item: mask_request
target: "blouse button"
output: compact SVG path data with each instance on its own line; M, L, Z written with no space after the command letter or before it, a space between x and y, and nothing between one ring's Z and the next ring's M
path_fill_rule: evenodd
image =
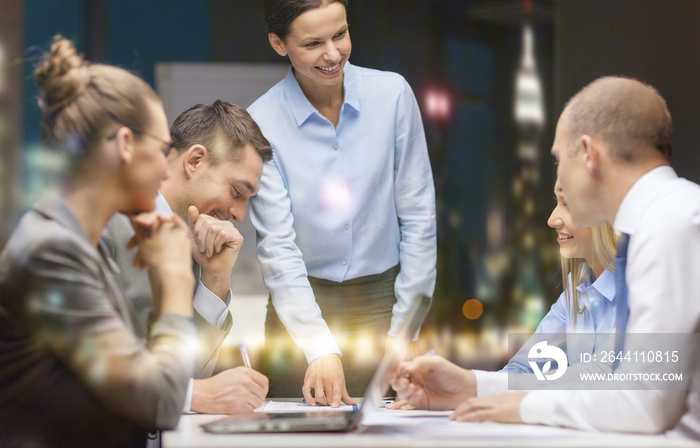
M338 146L337 145L332 148L337 151L338 150Z

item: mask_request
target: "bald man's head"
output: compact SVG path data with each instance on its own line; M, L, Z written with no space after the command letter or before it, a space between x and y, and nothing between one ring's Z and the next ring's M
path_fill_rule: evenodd
M672 150L672 126L671 117L664 100L654 88L634 79L615 77L604 77L596 80L584 88L569 101L562 116L561 123L568 131L572 142L577 145L582 135L588 135L599 138L608 145L611 155L621 161L632 163L645 159L650 155L655 156L661 155L670 162ZM656 151L644 151L649 148Z

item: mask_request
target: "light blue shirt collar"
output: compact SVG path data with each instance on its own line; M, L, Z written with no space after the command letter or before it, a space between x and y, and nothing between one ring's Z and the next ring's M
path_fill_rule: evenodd
M593 289L609 301L612 302L615 297L615 285L614 274L608 270L604 270L602 274L591 284L589 279L585 280L575 287L581 294L591 289Z
M320 114L317 110L306 97L294 75L294 71L291 66L284 80L284 86L290 108L298 126L300 126L314 113ZM344 94L344 102L341 111L346 104L352 107L357 111L361 111L360 110L359 79L353 66L348 61L344 68L344 78L343 82Z

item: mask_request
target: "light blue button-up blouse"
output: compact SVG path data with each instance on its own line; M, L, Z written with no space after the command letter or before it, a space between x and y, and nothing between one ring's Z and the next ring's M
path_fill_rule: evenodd
M404 78L397 74L357 67L347 63L344 70L344 98L337 127L319 113L303 94L291 68L286 77L257 100L248 110L274 148L274 159L265 165L258 196L251 200L251 220L258 233L257 252L266 285L271 294L275 309L296 343L304 349L308 362L325 353L339 352L322 317L306 275L339 282L363 276L381 273L398 264L402 267L395 284L397 302L393 309L390 334L396 334L416 294L432 296L436 275L436 226L434 185L421 116L414 94Z

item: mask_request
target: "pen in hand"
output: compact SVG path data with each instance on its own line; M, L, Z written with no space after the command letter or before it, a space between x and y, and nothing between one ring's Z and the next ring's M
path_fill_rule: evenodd
M399 375L394 378L391 382L393 383L395 381L399 380L399 379L408 377L410 375L404 370L402 370ZM431 356L435 354L435 349L431 349L423 355L421 356Z
M399 409L415 409L414 407L409 405L406 401L397 398L394 402L388 403L390 402L385 403L385 407L388 409L395 409L395 404L400 404ZM410 374L405 370L403 370L391 380L390 383L392 387L400 380L404 378L410 378ZM423 356L430 356L435 355L435 350L430 348Z
M239 343L239 348L241 356L244 366L248 368L252 368L248 352L244 343Z

